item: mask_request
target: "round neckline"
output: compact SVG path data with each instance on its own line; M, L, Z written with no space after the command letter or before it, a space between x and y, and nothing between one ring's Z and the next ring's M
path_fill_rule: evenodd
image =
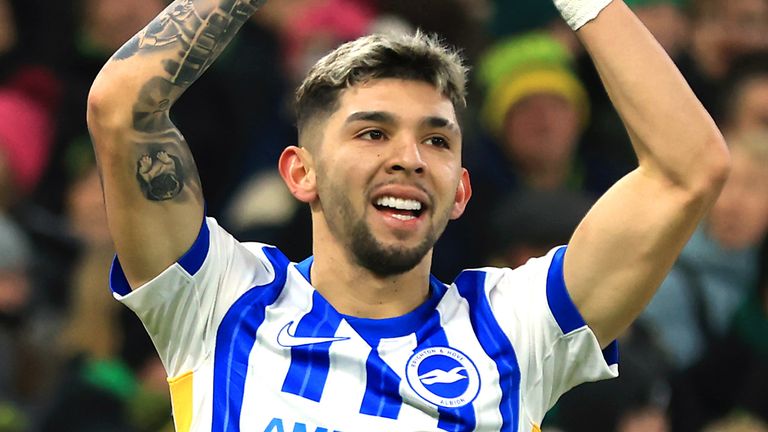
M428 299L413 310L403 315L395 317L378 319L357 317L340 313L312 286L311 277L311 267L315 258L311 256L301 262L296 264L296 268L316 293L315 299L324 302L332 310L347 322L365 340L372 346L377 346L380 339L385 339L403 337L412 333L419 329L422 325L434 311L437 305L447 291L447 287L433 275L430 275L430 294Z

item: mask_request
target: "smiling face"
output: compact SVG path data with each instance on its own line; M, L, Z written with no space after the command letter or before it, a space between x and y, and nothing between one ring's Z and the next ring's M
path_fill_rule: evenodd
M468 175L461 165L461 135L452 102L427 83L397 79L378 79L354 86L342 92L338 109L320 126L313 129L323 137L311 149L314 166L315 194L311 199L315 232L327 231L333 241L342 246L356 263L379 276L390 276L404 273L422 263L449 220L460 216L471 194Z

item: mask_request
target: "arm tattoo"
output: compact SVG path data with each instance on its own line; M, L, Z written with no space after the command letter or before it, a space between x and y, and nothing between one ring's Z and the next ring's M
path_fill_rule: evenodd
M147 82L139 93L139 99L134 106L133 119L133 128L136 132L135 143L140 150L136 167L136 177L146 199L153 201L163 201L173 199L181 195L185 184L194 192L192 196L198 196L201 191L201 185L195 165L184 138L171 122L168 112L171 102L167 95L173 85L164 78L156 77Z
M170 120L169 111L172 104L193 82L203 74L234 37L237 31L266 0L176 0L145 28L115 53L111 61L121 61L151 53L162 52L168 54L161 60L165 75L149 77L141 89L133 108L133 128L136 133L135 143L140 150L136 164L136 177L143 194L148 200L163 201L190 196L182 193L186 188L194 192L192 196L201 196L201 186L194 162L184 139Z
M184 175L182 163L177 156L170 155L163 150L159 150L152 154L143 154L138 161L138 167L137 178L144 193L147 199L155 201L161 201L175 198L182 190L184 182Z
M168 81L180 86L188 86L203 73L233 38L237 31L258 8L263 4L266 0L223 0L215 7L199 7L200 0L177 0L144 29L113 55L113 60L124 60L134 56L160 50L170 50L173 54L164 61L165 70L169 74Z

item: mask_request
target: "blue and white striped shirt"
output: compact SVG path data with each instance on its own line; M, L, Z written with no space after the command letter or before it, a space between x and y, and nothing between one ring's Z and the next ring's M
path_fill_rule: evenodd
M111 284L115 297L137 313L150 334L169 375L177 431L329 432L334 431L535 431L547 411L565 391L580 383L617 376L618 355L615 343L603 352L567 294L562 274L563 247L513 270L489 268L464 271L450 286L432 278L430 300L405 316L378 320L341 315L310 284L312 258L293 264L276 248L262 244L237 242L212 219L207 218L194 245L186 255L149 283L131 292L117 259L112 269Z

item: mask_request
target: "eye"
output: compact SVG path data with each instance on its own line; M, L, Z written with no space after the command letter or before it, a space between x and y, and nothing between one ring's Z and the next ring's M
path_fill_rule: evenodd
M425 142L436 147L443 148L448 148L451 146L450 145L447 139L443 137L439 136L432 136L434 137L429 137Z
M362 133L358 135L358 138L374 141L378 141L382 140L386 138L386 136L384 132L380 130L372 129L374 130L369 130Z

